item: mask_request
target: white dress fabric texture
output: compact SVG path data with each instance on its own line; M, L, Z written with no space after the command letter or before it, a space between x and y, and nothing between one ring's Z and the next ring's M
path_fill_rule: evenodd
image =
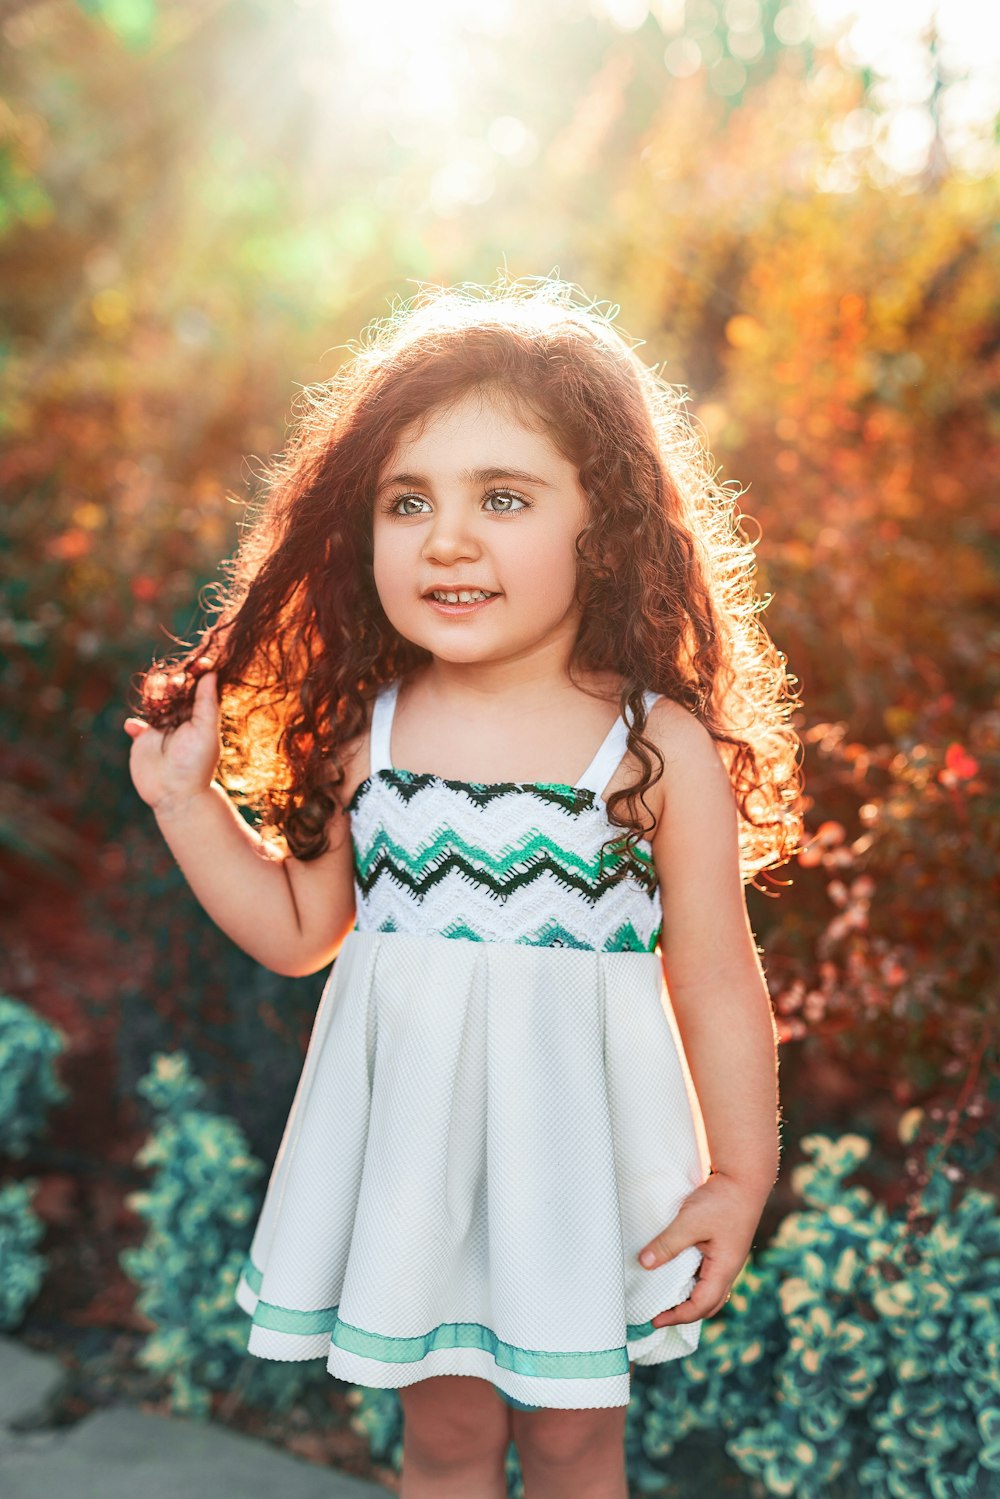
M252 1318L247 1351L276 1361L325 1358L331 1375L362 1386L393 1389L444 1373L488 1379L514 1407L624 1407L630 1399L629 1363L654 1364L687 1355L699 1346L700 1321L654 1329L651 1318L690 1296L702 1255L693 1245L651 1272L637 1264L638 1250L673 1219L684 1199L710 1174L703 1126L656 949L662 918L650 845L640 841L637 865L600 850L617 833L601 797L626 749L626 725L619 719L578 783L465 783L392 767L389 735L399 683L392 683L374 700L370 773L351 800L357 917L323 988L302 1071L234 1299Z

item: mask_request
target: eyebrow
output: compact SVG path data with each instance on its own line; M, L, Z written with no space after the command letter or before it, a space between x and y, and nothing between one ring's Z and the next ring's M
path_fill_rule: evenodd
M524 471L502 467L489 467L472 470L468 469L460 472L458 477L469 483L484 483L501 479L510 479L533 486L550 488L554 487L551 482L537 475ZM429 482L425 476L412 473L398 473L383 481L377 488L377 493L394 484L401 484L426 487Z

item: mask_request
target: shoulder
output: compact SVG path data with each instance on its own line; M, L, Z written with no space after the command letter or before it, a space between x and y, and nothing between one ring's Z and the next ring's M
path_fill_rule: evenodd
M711 758L718 760L718 752L711 734L698 717L682 704L667 696L661 696L653 704L647 716L646 737L652 740L663 755L666 767L681 769L688 765L706 764Z
M664 772L658 783L657 827L651 841L661 877L669 867L684 864L687 868L703 854L707 861L735 862L738 845L738 809L731 777L716 741L702 722L689 709L671 699L660 698L649 712L646 736L654 742L664 758Z
M666 696L661 696L652 706L647 717L645 736L656 746L664 761L662 776L656 782L657 804L657 832L661 831L666 814L675 820L685 807L692 809L705 806L706 799L716 806L731 801L731 781L715 741L703 723L684 705Z
M369 777L371 765L371 723L374 698L369 705L367 725L351 738L337 744L337 755L345 777L334 792L342 808L346 808L361 783Z
M335 793L342 808L346 808L360 784L367 778L370 768L370 731L367 729L350 740L343 742L338 748L339 757L344 774L344 780L336 789Z

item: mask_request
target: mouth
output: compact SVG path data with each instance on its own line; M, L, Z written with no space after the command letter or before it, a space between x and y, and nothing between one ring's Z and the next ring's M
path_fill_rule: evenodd
M486 607L499 597L500 593L477 588L456 589L433 589L426 592L422 597L437 613L448 616L455 616L473 613Z

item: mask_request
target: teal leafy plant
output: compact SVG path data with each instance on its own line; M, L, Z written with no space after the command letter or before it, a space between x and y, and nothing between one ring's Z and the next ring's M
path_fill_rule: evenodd
M202 1418L213 1414L213 1392L239 1395L270 1410L285 1411L305 1389L331 1377L320 1362L286 1363L256 1359L247 1353L248 1319L233 1297L262 1195L260 1181L266 1168L252 1154L237 1122L204 1107L205 1085L192 1073L185 1053L157 1053L137 1088L155 1113L154 1128L135 1159L152 1173L148 1188L129 1194L125 1202L147 1223L145 1241L120 1252L121 1267L140 1288L136 1306L151 1323L151 1331L139 1354L139 1363L165 1378L171 1410Z
M44 1133L50 1110L68 1099L68 1091L56 1075L55 1060L65 1048L66 1038L62 1032L28 1006L5 995L0 995L0 1155L21 1159L27 1155L31 1144Z
M939 1170L922 1187L919 1216L889 1210L865 1188L844 1181L869 1154L870 1142L856 1133L834 1139L814 1132L800 1141L810 1160L794 1169L793 1186L806 1205L783 1219L769 1244L740 1272L724 1315L703 1325L699 1349L661 1381L639 1387L641 1437L634 1454L636 1485L644 1493L663 1483L662 1461L689 1432L710 1427L723 1434L726 1453L770 1494L811 1499L981 1499L1000 1490L1000 1225L995 1197L971 1187L953 1207L949 1177Z
M0 995L0 1157L25 1159L33 1142L44 1134L51 1109L67 1099L68 1091L55 1074L56 1059L66 1046L63 1033L28 1006L5 995ZM38 1178L30 1177L0 1184L0 1330L11 1331L22 1324L28 1308L41 1289L48 1261L36 1248L44 1233L44 1225L31 1205Z
M0 1331L9 1332L20 1326L31 1303L37 1297L43 1282L48 1260L35 1247L44 1234L44 1225L30 1205L35 1182L29 1180L5 1184L0 1190Z

